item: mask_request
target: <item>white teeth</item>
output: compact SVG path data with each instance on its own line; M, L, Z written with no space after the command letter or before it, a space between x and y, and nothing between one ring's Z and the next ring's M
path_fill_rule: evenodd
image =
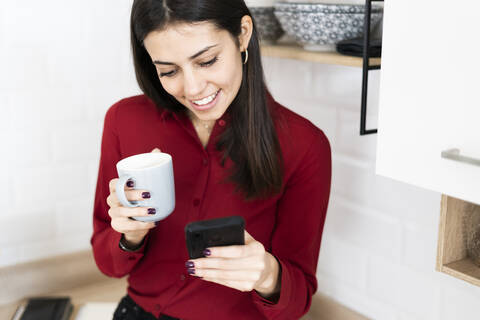
M209 103L214 100L217 94L218 94L218 90L217 92L208 97L205 98L201 100L196 101L192 101L196 104L199 105L204 105Z

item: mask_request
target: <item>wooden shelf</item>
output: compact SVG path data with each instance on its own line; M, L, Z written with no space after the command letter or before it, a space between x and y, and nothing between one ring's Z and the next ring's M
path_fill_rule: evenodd
M363 59L359 57L346 56L336 52L321 52L309 51L298 45L290 43L286 44L280 43L278 44L261 44L261 52L263 56L309 61L326 64L339 65L357 67L363 67ZM370 58L370 66L377 66L381 64L381 58Z
M465 257L465 259L460 260L450 263L446 265L442 266L442 272L446 273L450 275L468 282L476 286L480 286L480 268L476 265L469 259Z
M480 206L475 204L445 195L442 195L438 246L436 270L468 282L476 286L480 286L480 267L473 263L467 252L466 240L469 235L466 227L469 224L468 215L476 214L480 214Z

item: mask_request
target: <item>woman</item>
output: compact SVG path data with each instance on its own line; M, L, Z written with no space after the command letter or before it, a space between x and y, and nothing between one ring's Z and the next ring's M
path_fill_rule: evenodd
M101 271L112 278L128 275L128 293L119 304L113 319L297 319L307 312L317 285L315 276L321 237L330 193L331 165L330 145L324 133L310 122L277 103L269 93L264 82L258 38L254 22L243 0L134 0L131 16L131 41L137 80L144 94L119 101L108 110L105 119L94 211L94 231L91 241L96 262ZM115 192L116 162L131 155L148 152L157 149L172 155L175 180L176 208L170 216L156 224L131 220L133 216L148 215L151 208L125 208L120 205ZM207 248L204 258L189 260L184 237L184 226L191 221L222 217L241 214L246 222L245 245ZM149 190L136 190L131 183L127 188L128 199L139 201L149 197Z

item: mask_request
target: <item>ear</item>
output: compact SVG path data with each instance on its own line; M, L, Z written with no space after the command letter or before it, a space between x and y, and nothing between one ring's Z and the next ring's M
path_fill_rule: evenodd
M249 48L248 47L253 30L253 23L252 18L248 15L246 15L242 17L241 22L241 34L239 35L239 39L240 49L242 52Z

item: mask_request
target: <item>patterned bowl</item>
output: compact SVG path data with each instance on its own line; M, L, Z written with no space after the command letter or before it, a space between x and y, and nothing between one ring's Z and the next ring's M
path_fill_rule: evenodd
M275 14L286 33L307 50L316 51L335 51L335 46L339 41L363 36L365 8L360 5L338 5L302 3L294 3L278 2L275 6ZM371 21L371 28L374 28L380 21L383 15L382 7L372 8Z
M320 3L304 1L305 2L289 1L280 1L275 3L275 11L289 12L296 13L365 13L365 5L351 4L336 4ZM371 10L372 13L378 13L383 11L383 5L372 5Z
M250 7L249 9L255 21L255 23L259 36L261 42L266 44L273 43L281 37L285 33L281 26L274 13L274 6L271 7Z

